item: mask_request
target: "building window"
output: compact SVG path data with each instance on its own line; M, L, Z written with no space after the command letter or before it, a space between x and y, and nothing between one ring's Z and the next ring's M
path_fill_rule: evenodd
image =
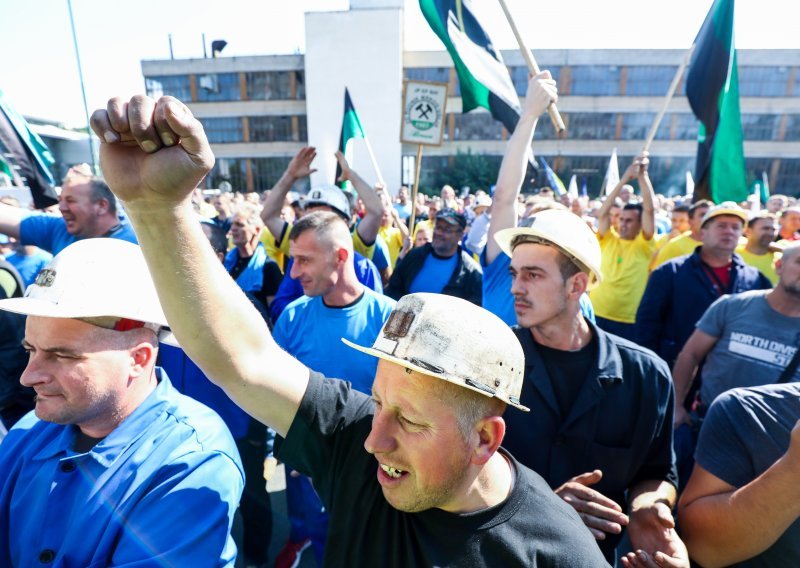
M242 119L238 117L227 117L225 118L203 118L199 119L202 124L210 143L234 143L243 141Z
M629 66L627 70L627 77L625 91L625 95L632 96L652 96L661 97L665 96L677 70L677 66Z
M254 190L260 192L272 188L277 181L282 175L289 163L291 158L287 157L275 157L271 158L255 158L251 160L253 172Z
M422 68L405 68L405 77L407 80L449 83L449 74L450 68L444 67L426 67Z
M738 71L739 79L739 90L740 96L757 97L783 97L787 95L788 79L789 71L787 67L778 67L774 66L766 67L740 66Z
M271 71L269 72L250 72L246 73L246 82L247 96L249 100L292 100L290 80L290 71Z
M781 159L777 182L773 188L771 183L770 189L772 194L778 193L797 196L800 185L800 159Z
M616 138L615 132L616 128L616 113L568 113L565 118L566 125L569 138L576 139L605 140L611 140Z
M744 140L759 140L763 141L770 140L777 140L779 117L778 115L755 114L742 114L741 117Z
M785 134L784 139L786 141L796 141L800 140L800 115L796 114L787 115L787 121Z
M227 181L231 184L233 191L247 192L246 177L246 160L243 158L220 158L216 160L214 167L206 179L209 188L217 188L222 181Z
M202 102L221 101L236 101L241 100L241 93L238 73L219 73L213 74L197 75L197 100Z
M509 68L511 78L517 93L520 97L524 97L527 91L529 71L527 66L515 66ZM556 66L547 68L550 72L553 79L558 83L560 70L560 67Z
M298 116L298 131L296 136L292 130L292 116L258 116L249 118L250 132L250 141L255 142L301 141L307 140L306 125L306 117L303 115Z
M676 114L666 114L663 120L668 121L672 124L672 117L675 116L674 129L674 136L670 139L679 140L696 140L698 136L698 120L692 113L678 113Z
M570 95L598 96L606 96L619 95L620 77L620 71L618 66L573 66L572 73Z
M182 101L191 102L191 96L190 79L188 75L171 75L169 76L154 76L145 78L145 83L147 95L156 99L162 96L172 96Z
M483 112L477 110L464 114L454 114L455 117L454 140L502 140L502 125L497 121L487 112Z
M635 139L636 140L644 140L648 133L656 116L656 113L623 113L622 127L619 137L623 140ZM664 119L659 126L659 132L666 128L668 137L668 124L664 125Z

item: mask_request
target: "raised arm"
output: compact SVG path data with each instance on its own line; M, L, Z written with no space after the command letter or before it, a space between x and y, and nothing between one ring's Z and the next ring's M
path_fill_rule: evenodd
M16 239L20 239L20 225L24 214L23 210L18 207L12 206L4 203L0 203L0 233Z
M649 240L653 238L656 230L655 219L655 193L648 173L649 159L649 153L645 152L636 158L635 163L638 161L639 165L637 179L639 183L643 207L641 223L642 223L642 234L645 240Z
M100 150L101 166L110 188L124 204L135 230L172 330L188 355L249 414L285 435L296 413L308 382L308 370L278 347L272 338L264 320L224 269L210 247L191 206L191 194L212 167L214 158L201 125L181 102L171 97L163 97L157 101L137 95L127 103L120 99L111 99L106 109L95 111L91 121L93 129L102 142Z
M273 187L264 203L261 213L261 217L266 227L277 241L281 238L281 234L285 223L281 216L281 212L287 195L296 181L310 175L317 170L310 166L316 156L316 149L312 147L303 147L293 158L282 175Z
M556 84L547 70L529 78L525 101L519 121L507 145L499 172L492 203L492 214L487 236L486 253L486 264L490 263L502 252L495 241L494 236L498 231L516 226L517 218L515 204L525 176L534 131L539 117L551 102L556 102L558 97Z
M624 186L637 177L639 169L638 156L628 168L627 168L617 184L612 191L606 198L597 214L598 218L598 234L602 237L611 229L610 210L613 205L616 201L623 186Z
M356 228L362 241L368 245L374 243L378 234L384 212L384 203L374 188L369 185L355 170L351 169L342 152L337 151L336 156L342 173L338 181L350 181L365 207L366 212Z

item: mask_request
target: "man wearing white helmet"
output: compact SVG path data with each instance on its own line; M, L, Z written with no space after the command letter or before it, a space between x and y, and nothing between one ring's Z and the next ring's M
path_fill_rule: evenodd
M237 552L229 532L243 487L243 472L235 444L220 418L206 407L178 393L154 363L166 321L138 246L115 239L89 239L69 245L40 273L23 298L0 300L0 309L28 315L23 344L30 357L20 382L36 391L35 409L12 427L0 448L0 567L45 565L72 566L150 565L232 566Z
M611 563L623 529L627 525L633 547L647 555L647 563L657 561L668 566L688 566L686 551L675 532L670 510L675 498L675 475L671 449L672 385L667 367L654 355L621 338L605 333L581 314L580 297L601 279L601 249L595 234L582 219L565 209L547 209L534 214L526 227L514 227L514 212L508 205L514 202L520 187L537 118L555 96L555 84L546 72L529 79L528 93L520 120L509 142L498 176L490 234L494 240L486 251L509 255L517 337L523 346L526 367L521 402L535 411L526 415L511 408L504 416L508 426L504 444L520 461L541 475L565 501L577 510ZM496 231L501 224L511 228Z
M103 142L101 153L102 167L118 196L127 204L173 328L186 350L242 407L286 438L278 456L312 478L332 518L325 563L332 566L604 566L604 558L574 511L552 493L542 480L499 448L506 428L500 415L507 404L519 406L523 357L512 331L495 316L458 298L420 293L401 298L371 348L355 346L380 358L371 397L354 391L347 382L323 378L278 348L263 321L221 267L207 246L191 212L190 193L213 165L214 158L201 126L184 105L170 97L153 100L137 96L124 106L119 99L92 115L93 128ZM228 297L225 307L207 300L212 297ZM152 142L160 149L149 153L143 150ZM195 300L189 310L185 304L187 295Z

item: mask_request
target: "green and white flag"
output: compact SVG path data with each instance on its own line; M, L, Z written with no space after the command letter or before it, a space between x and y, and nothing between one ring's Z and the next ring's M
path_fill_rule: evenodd
M354 138L364 139L366 136L350 96L348 89L345 87L344 111L342 125L339 142L339 151L343 153L350 164L352 161L352 152L348 151L351 146L350 141ZM345 181L341 182L337 181L343 172L337 162L335 182L343 191L352 193L353 189L349 181Z

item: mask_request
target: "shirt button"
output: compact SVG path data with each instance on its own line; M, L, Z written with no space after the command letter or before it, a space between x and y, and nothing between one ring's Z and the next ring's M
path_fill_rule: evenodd
M39 561L42 563L50 563L54 560L56 555L55 551L49 549L45 549L40 552L39 557Z
M77 468L75 462L70 460L71 461L66 461L61 463L60 468L62 472L68 473L73 471Z

